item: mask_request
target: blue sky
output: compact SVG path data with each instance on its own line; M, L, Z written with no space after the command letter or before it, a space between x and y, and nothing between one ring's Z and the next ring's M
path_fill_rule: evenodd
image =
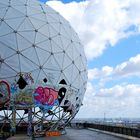
M69 3L73 0L60 0L64 3ZM40 0L40 1L45 3L46 2L49 0ZM74 0L72 1L80 2L82 0Z
M139 16L140 10L140 1L136 0L131 0L129 1L125 0L121 1L115 0L108 0L108 4L105 0L91 1L93 0L82 1L79 4L79 0L74 3L70 0L66 0L62 1L47 1L47 4L53 8L57 11L69 21L72 26L78 34L84 46L85 51L88 61L88 78L89 78L85 95L83 103L84 104L77 116L81 118L90 118L103 117L105 112L107 117L125 117L136 118L140 117L140 52L140 20ZM47 0L39 0L44 2Z
M100 56L92 61L92 64L90 61L88 65L89 67L90 68L96 67L100 68L105 65L113 66L117 66L116 65L121 63L122 62L126 61L131 57L136 55L140 53L140 42L139 38L140 40L140 35L134 35L136 36L131 36L127 38L121 40L114 46L110 47L104 51L104 53ZM135 48L133 47L134 45L135 47Z

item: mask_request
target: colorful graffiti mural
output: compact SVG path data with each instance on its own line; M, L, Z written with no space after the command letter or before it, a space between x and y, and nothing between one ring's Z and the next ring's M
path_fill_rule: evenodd
M10 85L10 93L13 94L17 93L18 89L18 88L17 84L13 83Z
M64 112L70 112L72 115L75 111L75 108L73 104L72 105L71 101L67 100L65 100L64 105L62 107L64 110Z
M5 81L0 81L0 107L2 107L7 103L10 101L10 89L9 84Z
M51 88L45 87L41 87L41 86L37 88L33 94L34 103L35 105L40 107L46 110L47 110L51 109L54 105L58 105L58 92Z
M15 101L16 105L22 105L23 107L26 106L34 104L33 103L32 92L34 91L31 89L27 89L23 91L21 91L17 96L16 94Z
M16 84L18 85L19 89L23 90L21 89L23 89L28 85L32 85L34 83L34 79L32 78L31 73L18 73L16 77L17 79L16 78L17 82Z

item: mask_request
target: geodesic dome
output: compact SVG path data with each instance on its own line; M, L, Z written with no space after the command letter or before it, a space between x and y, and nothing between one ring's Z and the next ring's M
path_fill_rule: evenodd
M58 111L59 113L57 118L59 122L59 120L63 120L64 113L68 113L68 117L64 120L69 120L75 116L81 106L84 95L86 89L87 77L87 64L83 46L82 46L77 34L72 28L68 22L57 12L48 6L40 3L34 0L0 0L0 104L1 110L12 110L13 105L16 110L19 110L38 107L42 112L47 115L43 115L44 119L53 114L52 121L55 115L56 117Z

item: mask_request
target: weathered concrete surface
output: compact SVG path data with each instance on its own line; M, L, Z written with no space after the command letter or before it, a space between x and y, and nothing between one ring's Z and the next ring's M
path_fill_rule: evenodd
M117 133L106 131L104 131L96 129L88 128L90 130L94 131L108 135L110 135L111 137L111 135L122 139L131 140L140 140L140 138L134 137L127 135Z
M98 132L85 129L73 129L69 128L68 130L67 128L67 134L59 136L47 137L35 138L35 140L125 140L122 138L120 138L113 136L101 133L102 132ZM26 136L15 136L8 139L9 140L30 140L32 139Z
M19 134L14 136L13 136L7 139L8 140L30 140L32 139L27 136L25 135L20 134L22 135Z

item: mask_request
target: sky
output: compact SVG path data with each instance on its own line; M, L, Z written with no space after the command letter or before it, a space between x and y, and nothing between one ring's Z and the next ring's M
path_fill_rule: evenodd
M78 0L73 1L69 0L57 1L53 0L53 1L40 0L53 8L69 21L71 25L75 30L78 34L84 46L85 53L88 61L88 77L87 90L84 97L83 104L79 112L76 117L81 118L103 118L105 113L107 118L140 118L140 20L139 16L140 10L140 0L84 0L82 1Z
M85 1L83 0L61 0L61 2L66 3L70 3L74 1L77 2ZM48 0L39 0L44 3L48 2ZM52 0L52 1L53 1L54 0Z

